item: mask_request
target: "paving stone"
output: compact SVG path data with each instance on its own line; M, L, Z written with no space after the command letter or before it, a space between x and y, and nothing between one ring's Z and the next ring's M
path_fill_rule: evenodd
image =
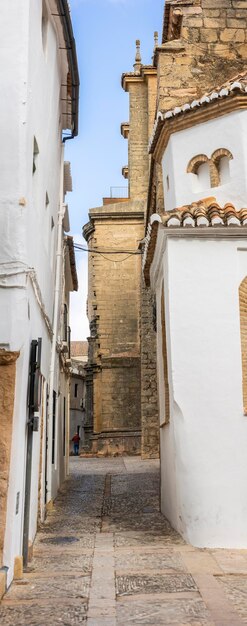
M242 619L243 623L247 624L247 576L240 576L234 575L230 576L217 577L218 582L221 584L224 590L227 597L231 602L237 612Z
M22 604L15 606L0 606L0 624L3 626L62 626L78 626L83 623L86 623L86 613L87 605L81 602L77 604L68 601L65 604L60 602L56 605L47 603L43 604L39 602L38 604Z
M172 575L165 574L167 575L157 575L149 576L141 575L137 576L135 575L117 577L116 582L117 595L122 595L138 593L145 593L176 592L198 590L192 576L183 574L179 575L171 574Z
M216 550L212 551L213 556L223 572L231 574L238 573L247 574L247 551L238 551L224 550Z
M24 584L13 583L6 597L6 601L21 600L31 600L43 598L53 598L53 599L62 597L73 598L71 597L83 599L87 596L89 592L90 578L87 576L73 576L65 575L63 576L52 576L47 582L47 577L40 578L31 576L27 577L27 584L23 585Z
M205 605L201 600L183 599L172 600L171 602L160 600L156 601L153 597L151 600L146 602L142 600L129 603L124 602L120 600L117 604L117 626L137 625L148 626L169 626L173 625L180 626L215 626Z
M83 535L76 537L76 541L70 542L69 540L62 543L62 544L58 541L59 537L64 538L69 538L70 535L58 534L56 532L55 536L52 532L48 533L44 536L43 534L38 535L35 544L35 551L45 551L50 550L51 544L54 551L61 552L61 544L63 550L71 550L72 546L79 554L80 548L84 546L89 548L93 548L95 539L93 533ZM71 538L75 536L71 533Z
M0 606L0 625L7 626L69 626L83 624L87 620L87 626L126 626L130 625L157 626L236 626L247 622L247 551L198 550L189 546L162 515L159 510L159 461L141 461L139 457L127 458L92 459L76 458L71 460L71 472L46 519L39 529L34 546L34 557L24 574L24 580L13 583Z
M81 573L88 574L91 572L92 566L92 557L88 555L76 555L70 552L57 555L50 554L39 556L35 556L32 561L28 569L33 572L44 572L48 573L51 571L61 571L68 572L76 570Z
M116 552L116 570L126 570L130 571L133 570L141 572L148 569L151 570L166 570L166 569L183 572L185 571L185 567L179 554L173 550L162 551L162 553L146 551L143 547L140 553L134 552L133 551Z
M148 532L143 532L123 531L120 533L116 531L115 536L115 547L130 546L144 545L142 546L162 545L163 547L167 545L179 545L184 543L181 537L174 531L167 534L162 535L154 533Z

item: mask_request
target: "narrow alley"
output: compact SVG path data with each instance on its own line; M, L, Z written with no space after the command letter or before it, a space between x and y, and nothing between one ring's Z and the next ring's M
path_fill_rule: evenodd
M148 625L238 626L247 622L247 551L207 550L198 550L186 544L159 512L159 461L142 461L137 457L109 459L72 459L70 476L36 538L33 559L24 575L24 579L14 582L2 602L0 609L0 623L4 626L56 626L60 624L67 626L84 623L90 626L122 626L135 624Z

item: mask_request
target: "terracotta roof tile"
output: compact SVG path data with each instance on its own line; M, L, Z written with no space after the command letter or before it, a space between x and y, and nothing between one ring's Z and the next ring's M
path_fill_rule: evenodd
M165 213L161 216L154 214L151 216L145 239L145 246L143 256L143 270L146 284L149 284L149 271L153 260L159 226L162 225L165 229L176 228L186 235L186 228L194 229L215 229L235 227L236 229L247 226L247 208L243 208L239 211L230 203L226 203L224 207L220 207L215 198L211 197L194 203L180 207Z
M172 225L174 226L174 223L171 224L171 220L177 219L177 227L186 227L187 224L193 227L201 227L205 226L212 227L216 225L229 226L236 226L247 225L247 209L243 208L238 212L232 203L227 203L223 208L215 201L217 200L210 198L189 205L183 206L171 211L164 213L161 219L164 226L168 227Z

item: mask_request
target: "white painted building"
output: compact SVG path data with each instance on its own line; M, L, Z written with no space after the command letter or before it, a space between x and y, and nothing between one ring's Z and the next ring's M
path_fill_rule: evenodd
M173 526L194 546L205 547L247 548L247 332L247 208L247 178L247 78L243 76L201 100L158 116L163 121L155 126L151 146L156 145L162 167L166 212L162 215L152 215L148 229L144 255L144 275L156 295L157 317L157 336L161 461L161 509Z
M74 453L73 437L78 432L80 439L79 451L84 446L85 440L84 430L86 413L85 411L86 405L86 378L87 370L86 368L88 360L88 341L71 341L71 367L70 390L70 454Z
M1 492L3 538L0 553L2 572L7 573L7 585L12 580L15 567L27 558L27 551L35 537L38 519L44 519L45 508L54 497L68 470L69 394L69 292L78 288L72 239L64 234L69 230L68 211L65 203L65 195L71 188L69 163L64 163L64 141L78 134L78 97L79 83L75 47L69 9L67 0L13 0L2 5L0 20L2 37L0 55L2 94L0 105L1 143L0 164L1 177L0 194L1 203L0 226L0 349L6 362L17 351L13 408L8 425L11 457L7 445L0 446L1 470L5 486ZM30 384L30 353L32 342L41 339L40 367L35 380L36 386L33 407L28 408ZM0 393L0 415L4 410L4 384L7 388L4 368L0 366L0 388L2 383L3 397ZM0 425L0 436L5 437Z

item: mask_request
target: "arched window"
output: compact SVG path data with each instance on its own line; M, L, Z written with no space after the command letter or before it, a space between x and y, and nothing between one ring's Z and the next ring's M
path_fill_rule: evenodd
M211 157L211 187L215 187L229 182L230 178L230 162L233 158L232 153L226 149L222 148L216 150Z
M190 160L186 171L191 175L192 185L192 189L196 194L196 192L219 186L227 183L230 179L230 162L233 158L232 154L228 149L220 148L213 152L210 159L204 154L197 155Z
M240 318L240 327L241 341L242 363L242 383L243 399L244 413L247 414L247 276L240 285L239 290L239 296Z
M187 173L191 174L192 188L194 192L203 191L210 187L210 174L209 161L208 157L204 154L199 154L192 158L189 163L187 169Z

